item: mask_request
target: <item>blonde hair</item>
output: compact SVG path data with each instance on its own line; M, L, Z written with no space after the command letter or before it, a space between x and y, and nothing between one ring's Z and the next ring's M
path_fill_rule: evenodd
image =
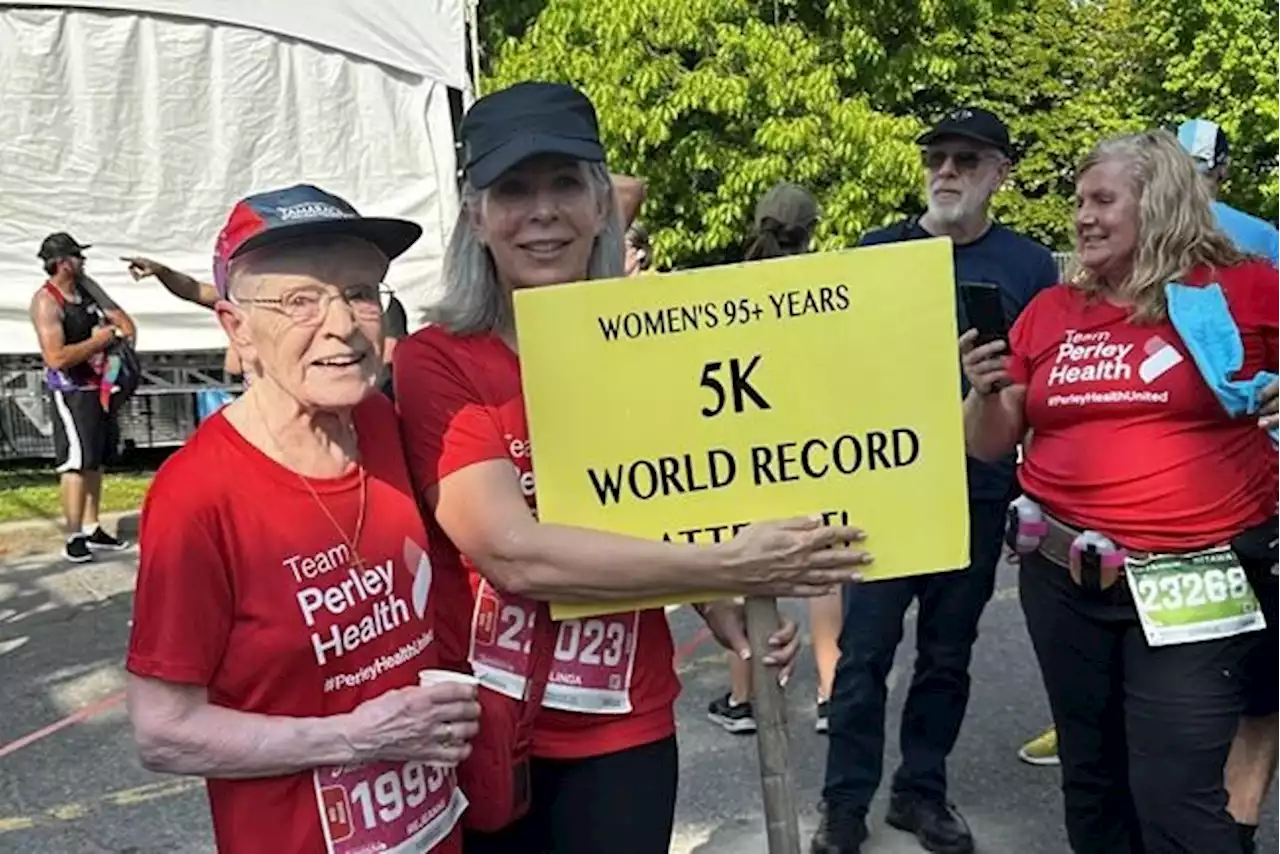
M1221 268L1237 264L1246 258L1218 228L1211 209L1212 195L1192 159L1169 132L1161 130L1115 137L1098 143L1077 169L1077 181L1090 169L1104 162L1121 161L1138 196L1138 235L1132 270L1124 282L1110 285L1109 291L1133 305L1133 319L1139 322L1156 322L1166 318L1165 284L1179 280L1198 265ZM1109 288L1079 262L1078 248L1068 278L1071 286L1096 296Z
M478 191L467 182L462 189L462 202L443 261L442 280L443 296L437 303L423 312L424 322L441 325L455 335L470 335L509 331L514 328L512 294L500 283L492 255L475 233L470 221L469 209L482 203L482 191ZM589 189L606 214L605 225L594 241L586 273L587 280L622 277L624 268L623 240L624 230L617 206L613 184L606 167L601 163L580 161Z

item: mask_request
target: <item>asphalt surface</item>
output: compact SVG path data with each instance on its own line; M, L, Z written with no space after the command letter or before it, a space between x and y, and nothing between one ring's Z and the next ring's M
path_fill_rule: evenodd
M0 567L0 839L0 852L90 852L206 854L213 851L206 800L199 781L154 775L141 769L134 756L121 697L135 555L127 553L74 568L48 557L14 560ZM1040 731L1049 716L1016 599L1014 570L1004 568L996 596L985 615L973 665L973 692L966 724L949 764L951 795L969 821L981 851L990 854L1059 854L1066 851L1056 769L1024 766L1013 755L1023 739ZM727 734L704 719L706 702L724 690L727 678L722 655L710 640L698 644L700 621L688 608L671 613L685 688L678 707L681 751L681 788L672 852L683 854L763 854L765 850L755 750L752 738ZM805 845L812 830L825 757L825 739L813 732L815 681L807 651L789 687L793 768ZM891 678L887 770L896 766L896 720L910 680L912 644L904 642ZM872 811L872 838L864 854L911 854L921 851L913 838L883 825L884 792ZM1275 792L1265 815L1259 851L1277 852ZM794 602L783 606L804 625L806 609ZM907 638L913 635L914 617L908 615Z

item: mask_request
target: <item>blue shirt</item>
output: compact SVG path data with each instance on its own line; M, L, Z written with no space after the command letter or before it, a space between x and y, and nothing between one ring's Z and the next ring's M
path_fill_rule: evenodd
M1239 250L1268 260L1273 267L1280 267L1280 232L1268 222L1250 215L1220 201L1213 201L1212 208L1218 227L1229 237Z
M957 282L979 282L998 285L1010 325L1038 292L1057 283L1059 277L1057 266L1049 250L1035 241L998 224L993 224L983 236L971 243L952 246ZM968 458L968 485L970 500L1003 500L1009 498L1014 488L1015 457L1011 455L998 463L985 463ZM933 237L914 218L868 234L858 244L866 246ZM957 319L961 330L969 328L966 312L957 288ZM962 395L968 392L968 383L962 378Z

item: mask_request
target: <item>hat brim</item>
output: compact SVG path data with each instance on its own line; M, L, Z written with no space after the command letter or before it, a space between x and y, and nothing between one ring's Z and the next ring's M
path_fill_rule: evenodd
M1004 143L981 134L955 129L932 129L915 139L918 145L927 145L938 140L948 138L960 138L978 142L998 150L1007 156L1012 157L1012 152L1009 146Z
M591 162L604 162L605 153L599 141L544 133L530 133L515 137L483 155L467 166L466 175L474 188L483 189L493 184L506 172L523 161L535 156L557 154Z
M236 258L250 251L296 239L308 237L354 237L364 240L376 246L390 261L401 255L418 240L423 231L420 225L410 221L388 218L362 218L355 218L308 221L270 228L244 241L231 254L228 260Z

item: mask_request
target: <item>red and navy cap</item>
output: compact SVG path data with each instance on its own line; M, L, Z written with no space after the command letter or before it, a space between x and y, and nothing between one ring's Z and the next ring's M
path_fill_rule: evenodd
M407 220L363 217L348 201L311 185L299 184L246 197L236 204L217 239L213 262L214 281L219 294L225 298L227 293L227 272L231 260L249 251L272 244L304 237L352 236L371 242L390 260L404 253L422 234L421 226Z

